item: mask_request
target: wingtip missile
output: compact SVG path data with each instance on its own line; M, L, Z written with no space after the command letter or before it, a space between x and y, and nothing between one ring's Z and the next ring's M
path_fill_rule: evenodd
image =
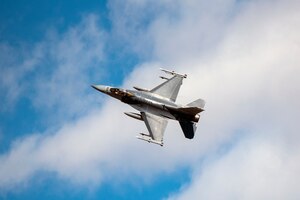
M146 141L147 142L157 144L161 146L163 146L163 141L160 141L154 140L150 137L151 136L146 134L140 133L140 135L137 135L136 138L142 140Z
M135 119L143 121L142 115L137 113L129 112L124 112L124 114Z
M187 78L187 74L181 74L174 71L175 70L172 71L161 68L160 69L160 70L168 74L182 77L183 78Z
M151 90L148 89L135 86L133 86L133 88L139 91L149 92Z

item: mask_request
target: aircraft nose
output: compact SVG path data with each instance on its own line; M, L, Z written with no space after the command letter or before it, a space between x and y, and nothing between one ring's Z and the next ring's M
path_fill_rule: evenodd
M91 85L93 88L101 92L106 93L108 92L108 86L102 85Z

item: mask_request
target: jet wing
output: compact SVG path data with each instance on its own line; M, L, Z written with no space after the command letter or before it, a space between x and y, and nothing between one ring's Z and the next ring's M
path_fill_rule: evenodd
M176 75L174 76L156 87L151 90L150 92L154 93L169 99L174 102L175 102L180 88L181 87L183 78L185 78L184 76Z
M160 143L162 146L163 137L168 121L166 118L160 117L149 113L141 112L142 118L144 121L149 132L151 138L158 143Z

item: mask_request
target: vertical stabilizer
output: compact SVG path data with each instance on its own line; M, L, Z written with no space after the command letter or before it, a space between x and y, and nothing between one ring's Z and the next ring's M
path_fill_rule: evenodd
M191 139L193 139L196 129L196 123L190 121L182 120L183 121L179 121L181 127L184 134L186 138Z

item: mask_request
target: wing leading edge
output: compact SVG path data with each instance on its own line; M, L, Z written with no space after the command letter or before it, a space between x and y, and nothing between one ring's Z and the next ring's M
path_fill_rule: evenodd
M168 121L167 119L154 115L149 113L141 112L142 119L143 119L145 123L147 128L150 135L142 134L138 138L146 141L158 144L162 146L163 146L163 137Z
M169 99L174 102L175 102L179 91L182 84L183 77L184 78L185 78L184 76L174 75L174 76L156 87L151 90L150 92L154 93Z

